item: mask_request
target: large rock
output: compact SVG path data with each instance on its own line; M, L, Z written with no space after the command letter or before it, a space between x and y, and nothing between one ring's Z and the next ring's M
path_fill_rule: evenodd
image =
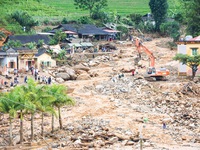
M77 80L90 80L91 78L89 74L85 73L86 74L82 74L77 77Z
M71 80L75 80L77 77L76 73L74 72L76 71L70 68L66 68L65 70L67 74L68 72L68 76L69 75Z
M57 73L56 78L62 78L64 80L69 80L70 79L70 75L67 73Z
M79 70L83 70L87 72L91 69L90 68L85 66L81 64L80 64L74 67L75 72L76 71Z
M57 72L65 72L65 68L59 68L58 67Z
M65 81L61 78L56 78L56 82L61 83L63 83Z
M90 61L88 65L91 67L94 67L99 65L99 62L97 61Z

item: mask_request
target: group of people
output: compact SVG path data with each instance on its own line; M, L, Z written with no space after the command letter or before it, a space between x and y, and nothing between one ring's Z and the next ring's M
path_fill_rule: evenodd
M31 67L30 68L31 73L34 77L35 81L38 81L40 83L51 84L52 81L51 76L47 77L48 76L41 76L39 75L39 71L36 67L35 69L33 66ZM28 83L27 82L28 77L26 75L24 78L24 83Z

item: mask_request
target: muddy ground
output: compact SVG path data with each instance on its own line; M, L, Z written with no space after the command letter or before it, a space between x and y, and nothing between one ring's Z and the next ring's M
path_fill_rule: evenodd
M45 127L46 135L43 140L39 135L41 118L40 120L40 114L36 114L37 125L35 128L36 136L33 142L23 146L16 145L15 147L9 147L12 149L79 149L125 150L140 149L141 147L145 150L196 150L200 149L200 98L200 82L192 82L187 79L177 76L177 72L178 62L172 60L177 51L167 48L166 43L172 39L166 38L159 38L143 43L147 48L153 52L156 58L156 68L165 67L169 69L171 74L167 77L168 81L163 81L149 82L142 78L146 70L145 67L138 70L139 74L133 77L130 72L122 71L129 70L135 67L134 58L138 55L133 44L132 46L130 41L122 44L115 44L117 48L113 53L106 56L107 57L93 58L98 61L98 65L90 66L89 74L96 74L88 79L74 80L70 80L63 83L74 90L68 95L76 101L76 105L72 107L68 106L62 108L62 115L64 128L62 131L56 130L55 134L49 134L51 129L51 116L46 114L45 121ZM26 118L25 133L27 140L30 133L30 120ZM142 59L143 66L148 66L149 61L146 55L142 53ZM17 142L19 128L18 127L19 120L15 120L15 133ZM1 132L8 133L8 126L1 124ZM163 122L166 122L166 129L163 129ZM59 127L57 118L55 128ZM2 150L4 143L1 135ZM118 77L122 72L124 76L120 78ZM142 147L139 140L142 139Z

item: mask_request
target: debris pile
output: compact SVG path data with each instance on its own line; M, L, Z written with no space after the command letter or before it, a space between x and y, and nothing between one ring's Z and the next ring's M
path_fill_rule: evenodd
M64 147L68 146L68 147L85 149L92 148L103 148L101 147L108 148L112 148L113 145L118 144L122 145L123 146L127 146L134 145L139 142L140 138L139 140L138 134L133 133L129 130L127 130L120 128L116 128L113 132L109 127L109 121L101 119L93 119L92 117L88 116L87 117L83 117L82 120L74 122L73 124L68 124L63 130L61 134L59 130L54 133L45 135L47 136L59 141L59 142L51 144L53 145L57 145L57 149L59 147ZM144 141L147 141L149 139L143 138Z

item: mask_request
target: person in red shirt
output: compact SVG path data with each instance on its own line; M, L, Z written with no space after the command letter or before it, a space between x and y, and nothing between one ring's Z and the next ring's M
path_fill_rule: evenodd
M132 72L132 76L136 75L135 74L135 69L133 69Z

